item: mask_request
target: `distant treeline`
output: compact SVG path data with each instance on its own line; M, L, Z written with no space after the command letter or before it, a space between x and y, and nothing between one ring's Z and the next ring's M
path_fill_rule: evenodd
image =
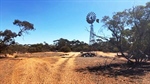
M36 44L27 44L21 45L23 44L16 43L8 47L5 52L10 53L16 53L14 52L24 53L29 52L27 53L42 52L57 51L64 52L68 52L72 51L76 52L85 51L83 52L92 51L99 51L110 52L114 52L118 51L118 49L112 45L110 44L112 43L107 42L103 42L99 40L96 40L98 41L94 43L96 44L90 45L89 45L86 43L82 41L76 40L74 40L70 41L66 39L61 38L59 39L54 41L54 44L51 44L51 45L45 42Z

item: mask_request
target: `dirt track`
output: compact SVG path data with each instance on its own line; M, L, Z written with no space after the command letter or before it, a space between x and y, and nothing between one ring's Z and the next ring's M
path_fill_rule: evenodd
M70 74L73 72L74 66L74 60L78 53L68 53L70 54L62 57L54 57L52 60L50 57L40 58L26 58L19 60L11 60L12 61L11 64L8 63L9 66L7 68L11 69L8 71L7 69L1 72L0 74L2 74L6 73L5 75L1 76L0 76L1 78L0 79L4 79L2 80L1 80L0 84L69 84L73 82L74 78L71 77L76 74ZM1 68L6 66L2 65ZM76 82L75 80L74 84ZM7 71L9 72L4 72ZM9 73L11 74L6 74ZM10 60L8 61L10 62ZM4 62L3 60L2 62ZM3 77L5 78L2 78Z
M117 76L114 75L114 78L111 73L110 75L107 70L105 71L104 72L106 72L106 74L103 73L103 70L102 71L95 67L99 67L104 64L117 63L121 63L126 62L126 61L119 58L114 59L112 58L114 54L102 53L100 53L100 56L96 57L77 57L79 53L74 52L70 52L69 55L59 55L63 53L50 53L50 55L48 51L48 53L36 53L28 55L24 54L24 56L22 56L15 58L0 58L0 84L150 84L150 82L149 77L150 79L149 64L148 67L143 68L148 70L145 72L141 72L144 74L142 75L137 73L134 75L130 75L126 76L126 74L120 74ZM101 55L103 56L107 55L107 54L111 56L105 57L101 57ZM113 70L119 69L118 68L120 67L111 67L116 69Z

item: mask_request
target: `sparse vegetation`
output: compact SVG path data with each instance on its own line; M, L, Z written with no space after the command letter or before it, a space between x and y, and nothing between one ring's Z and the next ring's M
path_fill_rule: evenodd
M15 38L21 36L31 30L35 29L33 24L25 21L16 20L12 23L21 29L17 32L13 32L7 29L3 31L0 30L0 84L18 84L23 83L27 84L31 83L42 84L50 84L48 83L57 84L116 84L146 84L150 83L150 60L149 62L150 54L150 2L147 2L145 6L136 6L132 8L119 12L113 13L112 17L108 16L104 16L101 21L102 21L104 27L111 31L112 36L108 38L101 36L94 35L99 37L94 44L90 45L82 41L76 40L68 41L70 40L62 38L52 41L55 43L51 44L46 42L34 44L20 44L15 42ZM7 54L12 54L12 56L7 56Z
M19 26L20 30L17 32L19 33L13 32L12 31L7 29L4 31L0 31L0 55L2 53L6 54L9 53L14 53L11 51L10 50L8 47L13 44L15 44L15 39L13 39L19 36L22 36L24 32L25 33L26 33L30 30L34 30L34 25L31 23L30 23L27 21L14 20L13 24L17 26Z
M150 38L149 40L150 34L149 35L150 29L150 9L150 2L146 3L146 6L137 6L129 9L123 10L125 11L115 13L112 17L106 16L103 17L102 22L104 23L104 27L108 28L112 33L112 37L108 39L104 39L110 42L109 43L113 44L111 45L117 47L119 52L123 55L121 56L125 58L130 62L133 62L130 58L133 56L135 60L136 63L141 62L143 62L144 58L146 55L150 56ZM128 56L125 55L124 52L127 52L128 54Z

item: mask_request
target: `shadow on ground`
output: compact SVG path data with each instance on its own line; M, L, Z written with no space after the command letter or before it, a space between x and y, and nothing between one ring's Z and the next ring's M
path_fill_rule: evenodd
M111 77L123 76L126 77L132 77L130 78L137 76L142 76L149 72L150 72L150 63L141 63L135 64L119 63L114 63L112 64L106 65L96 66L92 66L84 68L76 69L77 72L82 72L87 71L91 73L92 74L101 75Z

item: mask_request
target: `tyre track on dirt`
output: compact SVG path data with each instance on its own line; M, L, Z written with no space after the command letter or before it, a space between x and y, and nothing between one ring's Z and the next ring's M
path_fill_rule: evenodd
M48 84L51 82L51 78L50 77L52 72L51 71L51 67L50 65L49 67L50 63L45 61L41 59L35 58L29 58L31 59L26 59L22 61L17 64L16 65L14 70L12 74L12 78L11 82L12 80L11 84L39 84L43 83Z
M77 84L75 80L74 79L76 75L74 73L74 65L75 67L74 62L75 58L77 55L78 54L74 54L63 63L65 64L62 64L60 68L62 72L61 77L60 75L61 78L61 82L60 80L59 84Z
M53 73L54 75L53 74L54 78L52 78L56 80L52 83L55 84L68 84L70 83L65 83L61 82L63 81L63 76L62 75L64 74L66 66L68 66L68 61L71 61L70 60L75 58L75 54L69 54L69 56L66 56L62 58L55 64L54 63L55 68L55 72ZM74 60L72 60L73 63ZM71 63L71 62L70 62L70 63Z
M75 71L76 65L75 66L75 61L76 57L80 54L78 53L74 53L74 55L68 60L64 66L64 68L62 70L63 73L61 75L61 81L57 84L96 84L92 81L90 80L92 79L90 79L88 74L81 74Z
M75 81L75 79L71 77L74 76L76 77L78 75L72 74L74 73L73 68L74 70L74 63L75 57L78 55L75 53L68 53L70 54L62 57L57 57L58 60L54 63L49 62L47 59L52 59L50 58L30 58L24 59L17 63L14 67L11 78L11 84L76 84L76 83L72 81Z

